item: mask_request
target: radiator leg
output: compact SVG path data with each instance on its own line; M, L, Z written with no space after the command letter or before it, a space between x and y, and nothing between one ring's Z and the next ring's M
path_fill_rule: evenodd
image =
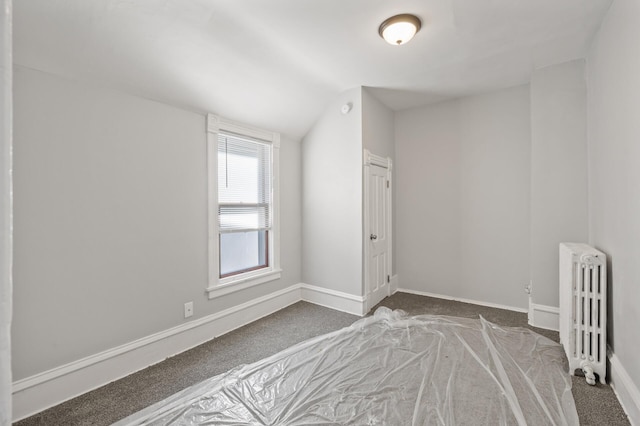
M589 363L583 362L581 366L582 369L585 375L586 381L589 385L594 385L596 384L596 380L593 368L592 367Z

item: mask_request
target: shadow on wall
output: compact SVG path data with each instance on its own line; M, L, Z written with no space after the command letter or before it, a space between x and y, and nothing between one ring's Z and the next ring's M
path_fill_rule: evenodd
M609 253L602 251L605 253L607 261L607 319L607 344L615 354L614 341L614 332L615 328L614 325L613 304L614 298L613 294L614 290L613 281L613 262L612 257ZM607 371L611 372L610 368L609 367Z

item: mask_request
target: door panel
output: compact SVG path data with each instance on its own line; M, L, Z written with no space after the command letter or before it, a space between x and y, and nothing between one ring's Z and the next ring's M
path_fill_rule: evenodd
M369 227L368 242L369 246L367 304L370 309L387 296L389 287L388 252L388 215L389 191L387 184L387 169L372 164L369 168L369 187L368 201Z

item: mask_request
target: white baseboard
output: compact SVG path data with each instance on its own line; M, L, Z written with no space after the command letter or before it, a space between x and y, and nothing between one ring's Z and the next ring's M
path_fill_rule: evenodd
M619 358L612 352L608 351L608 356L610 364L610 383L615 393L630 421L631 425L636 426L640 426L640 391L626 370L620 362Z
M286 307L301 300L301 285L298 284L231 308L137 340L129 343L35 375L13 383L13 420L17 421L133 373L233 330Z
M342 292L328 289L307 284L301 284L301 292L302 300L322 306L359 316L366 314L366 307L365 298L361 296L357 296Z
M360 316L365 314L365 298L337 291L306 284L298 284L287 288L216 313L96 354L17 381L13 383L13 420L17 421L90 391L171 357L261 318L302 300L319 305Z
M433 293L414 290L410 289L398 288L397 291L400 292L430 297L461 302L466 303L496 308L513 311L526 313L528 309L521 308L505 305L488 302L481 301L470 299L462 298L439 294Z
M532 303L530 298L529 304L528 319L529 325L536 327L555 331L559 331L559 308L557 307L536 304Z

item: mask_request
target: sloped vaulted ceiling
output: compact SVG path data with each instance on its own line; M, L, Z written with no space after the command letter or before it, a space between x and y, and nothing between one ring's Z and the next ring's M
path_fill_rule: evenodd
M376 0L21 0L14 2L14 60L19 65L122 90L197 111L218 113L227 117L282 132L295 138L303 137L327 103L343 90L358 86L371 86L374 94L394 111L527 82L532 69L581 57L612 0L414 0L400 1ZM424 27L412 42L402 46L390 46L377 35L378 25L387 17L407 12L420 16Z

